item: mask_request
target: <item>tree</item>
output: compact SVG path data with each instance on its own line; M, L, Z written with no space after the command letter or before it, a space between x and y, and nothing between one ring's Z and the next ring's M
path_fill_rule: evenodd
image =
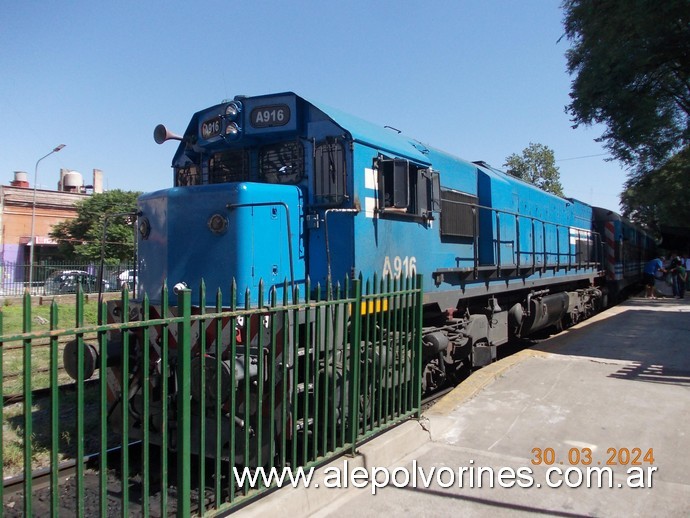
M77 203L77 217L71 220L67 220L54 225L50 233L51 237L57 241L59 250L69 260L77 260L96 261L100 259L103 233L103 227L106 215L120 213L133 213L136 209L136 200L140 193L136 192L117 190L113 190L97 194ZM113 263L132 260L134 256L134 250L133 217L110 217L108 223L105 251L106 262Z
M570 95L572 102L566 107L575 125L601 123L607 127L600 139L615 157L642 175L659 167L687 144L690 137L690 3L685 0L563 0L565 36L572 42L572 47L566 52L568 72L574 76Z
M623 215L638 223L643 225L660 235L662 226L685 226L690 219L690 205L686 196L690 191L690 146L671 159L662 167L645 175L632 177L626 182L625 189L621 196Z
M524 149L521 156L513 154L506 158L506 162L504 166L510 174L535 185L541 189L559 196L563 196L562 186L560 182L560 174L558 168L555 164L554 153L549 147L542 144L538 144L530 143L528 147Z

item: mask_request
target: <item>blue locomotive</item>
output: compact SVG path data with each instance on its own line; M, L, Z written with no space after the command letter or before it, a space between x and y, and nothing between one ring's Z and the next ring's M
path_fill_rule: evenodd
M255 288L261 280L281 291L284 279L302 285L306 278L322 283L349 275L405 277L419 272L425 275L425 319L430 328L425 340L433 354L425 364L426 392L443 383L445 375L464 362L476 368L496 358L496 348L511 336L524 336L548 326L574 323L590 315L637 280L654 242L612 212L593 208L576 200L557 197L481 163L469 163L396 132L289 93L236 98L196 113L180 138L159 125L154 133L157 143L173 138L181 141L173 160L175 187L142 196L139 202L139 289L150 294L160 293L162 282L183 283L196 291L203 277L208 287L226 286L233 277L240 288ZM601 237L607 223L622 236L624 227L633 231L636 249L624 258L615 245ZM626 278L617 278L612 260L621 264L626 259ZM450 342L469 335L452 355L444 354ZM449 319L442 332L433 330L445 314Z
M640 280L643 264L653 252L654 243L647 235L613 212L592 207L576 200L557 197L482 163L465 161L390 129L380 127L337 110L288 92L250 97L240 96L195 113L183 135L177 136L160 124L154 131L155 141L180 140L173 159L174 187L141 196L138 203L138 252L137 295L148 293L152 317L163 316L163 306L173 315L175 299L161 300L163 283L189 287L196 302L201 280L205 281L208 307L214 307L217 287L223 288L223 306L233 306L229 285L234 278L239 298L262 282L281 296L284 287L328 282L348 276L405 278L419 273L424 275L423 390L427 393L454 380L462 368L483 366L496 359L496 348L514 336L523 337L550 326L567 326L584 319L615 300ZM232 362L238 376L251 376L250 367L240 361ZM120 301L110 303L109 311L117 321ZM154 348L158 338L153 331L149 339Z

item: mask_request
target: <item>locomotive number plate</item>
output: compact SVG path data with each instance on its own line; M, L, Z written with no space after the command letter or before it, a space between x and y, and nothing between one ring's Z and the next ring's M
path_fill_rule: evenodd
M291 113L289 106L285 104L275 104L277 105L258 106L251 111L250 118L250 123L252 127L259 128L282 126L286 125L290 121Z
M205 140L209 139L220 134L221 132L221 121L220 117L215 117L205 121L201 125L201 137Z

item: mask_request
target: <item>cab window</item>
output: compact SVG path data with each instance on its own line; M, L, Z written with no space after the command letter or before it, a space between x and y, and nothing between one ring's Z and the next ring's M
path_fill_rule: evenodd
M345 184L346 166L343 144L334 140L322 143L317 145L314 155L314 189L315 203L319 205L341 205L347 196Z
M426 219L432 219L432 213L440 211L440 201L439 196L440 186L438 173L430 168L415 164L405 159L396 159L380 158L373 164L377 174L378 184L378 209L381 216L396 215Z

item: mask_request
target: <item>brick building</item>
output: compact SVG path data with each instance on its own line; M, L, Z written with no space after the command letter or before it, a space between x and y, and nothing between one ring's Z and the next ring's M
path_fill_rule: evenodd
M31 235L31 226L34 190L29 184L27 172L15 172L15 177L11 184L0 186L0 261L4 265L2 276L5 282L21 282L29 262ZM76 203L95 192L102 192L102 171L93 169L93 184L89 186L84 185L81 175L73 171L62 169L56 190L36 189L35 222L35 237L34 264L39 264L56 259L57 245L49 236L52 226L59 222L77 217Z

